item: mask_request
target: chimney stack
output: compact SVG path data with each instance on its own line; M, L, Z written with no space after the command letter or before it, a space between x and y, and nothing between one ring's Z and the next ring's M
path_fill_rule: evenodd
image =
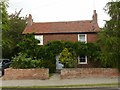
M95 23L97 23L97 14L95 9L93 12L93 17L92 18Z
M31 13L30 15L29 13L28 22L28 26L31 26L33 22L32 17Z

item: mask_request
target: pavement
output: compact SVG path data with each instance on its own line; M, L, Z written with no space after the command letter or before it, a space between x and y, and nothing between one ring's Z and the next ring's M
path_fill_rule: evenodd
M96 77L98 78L93 77L83 78L66 79L60 79L60 75L58 74L54 74L54 75L49 78L51 79L45 80L37 80L39 79L35 80L37 79L31 80L2 80L2 77L1 80L0 84L4 87L9 86L55 86L70 85L79 85L94 84L111 84L116 83L117 85L118 81L118 77L98 77L100 78ZM119 86L115 86L113 87L118 87ZM112 87L114 86L110 86Z

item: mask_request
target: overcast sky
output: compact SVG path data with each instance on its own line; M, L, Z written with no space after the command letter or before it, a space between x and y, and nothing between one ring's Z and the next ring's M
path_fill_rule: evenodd
M106 3L112 1L110 0L9 0L9 4L8 13L10 14L15 12L15 10L18 11L23 8L22 13L21 11L21 16L25 16L29 14L32 14L33 20L35 22L49 22L66 21L72 21L87 20L91 20L92 18L94 8L97 11L98 15L98 23L100 27L103 27L104 25L104 20L108 20L109 18L108 16L103 9L105 7Z

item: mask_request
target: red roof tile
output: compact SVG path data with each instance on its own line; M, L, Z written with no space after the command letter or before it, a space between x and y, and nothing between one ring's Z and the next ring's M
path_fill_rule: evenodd
M63 22L55 22L39 23L33 23L32 20L32 15L30 14L29 13L28 24L23 32L23 34L30 33L40 34L53 33L78 33L85 32L83 33L90 32L98 32L100 30L98 25L97 22L97 14L95 9L93 12L92 20L75 21Z
M76 21L62 22L54 22L40 23L32 23L32 25L26 26L25 31L24 29L23 34L32 33L38 34L53 33L73 33L88 32L98 32L100 30L98 24L94 23L93 20L85 20L83 21Z

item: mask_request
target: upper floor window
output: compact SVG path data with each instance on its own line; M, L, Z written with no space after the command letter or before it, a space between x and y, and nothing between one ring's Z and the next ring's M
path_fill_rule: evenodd
M43 35L35 35L35 39L39 40L38 46L39 45L43 45Z
M78 34L78 41L82 42L87 43L87 34Z

